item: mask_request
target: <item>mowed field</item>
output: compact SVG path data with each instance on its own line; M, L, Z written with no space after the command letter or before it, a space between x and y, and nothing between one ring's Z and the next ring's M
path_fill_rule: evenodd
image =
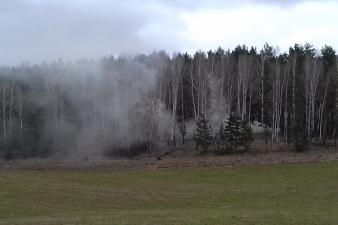
M258 165L215 168L190 168L131 171L109 171L69 170L63 169L47 171L18 170L0 171L0 224L45 225L115 224L120 225L132 224L137 225L225 225L253 224L262 225L295 224L320 225L338 224L338 162L312 163L280 165Z

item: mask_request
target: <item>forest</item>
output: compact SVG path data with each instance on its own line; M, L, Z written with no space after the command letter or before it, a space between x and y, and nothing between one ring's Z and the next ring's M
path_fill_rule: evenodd
M184 138L193 140L205 150L216 148L214 144L223 136L221 132L231 132L228 121L236 121L252 131L253 138L264 137L266 143L284 143L286 148L306 149L312 145L337 145L338 110L338 62L335 50L329 46L325 46L319 51L310 44L301 45L296 44L285 53L281 53L279 49L266 44L262 49L238 45L234 50L219 49L206 52L198 51L192 55L187 53L177 53L170 55L163 51L147 54L108 56L98 59L83 59L73 62L66 62L61 59L54 62L32 65L25 63L15 66L0 66L0 157L6 159L44 157L58 154L73 158L86 156L95 157L136 154L141 151L155 153L160 145L165 145L172 149L179 143L184 143ZM229 135L224 138L230 142Z

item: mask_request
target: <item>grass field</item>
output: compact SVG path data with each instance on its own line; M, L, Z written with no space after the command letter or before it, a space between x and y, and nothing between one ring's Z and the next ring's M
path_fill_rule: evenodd
M58 170L54 171L0 171L0 224L26 224L42 225L53 224L57 225L100 224L171 225L244 224L271 225L284 224L311 224L322 225L338 224L338 162L325 163L258 166L246 166L231 168L174 169L150 171L127 171L123 172Z

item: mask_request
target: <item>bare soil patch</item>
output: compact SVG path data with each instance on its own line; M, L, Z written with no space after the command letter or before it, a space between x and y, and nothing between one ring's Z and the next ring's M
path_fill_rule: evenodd
M272 148L268 145L261 143L256 143L254 147L248 152L240 154L216 155L212 153L202 154L192 151L187 151L183 148L179 148L169 153L162 154L161 156L148 154L131 159L118 159L92 160L87 158L83 160L63 160L41 159L33 159L6 161L0 161L0 170L58 170L62 169L77 170L109 170L113 171L136 170L152 170L170 168L185 168L208 167L229 167L243 165L256 165L273 164L298 163L332 161L338 160L338 147L313 147L309 150L304 152L296 152L283 150L283 148L276 146Z

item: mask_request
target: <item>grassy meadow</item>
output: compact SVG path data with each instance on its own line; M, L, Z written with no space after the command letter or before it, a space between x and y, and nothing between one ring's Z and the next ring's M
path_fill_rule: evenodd
M283 165L247 166L228 168L164 169L160 170L126 171L91 171L69 170L39 171L16 170L8 171L0 171L0 224L17 225L90 225L94 224L139 225L233 225L250 224L265 225L292 224L321 225L338 224L338 162L316 163Z

